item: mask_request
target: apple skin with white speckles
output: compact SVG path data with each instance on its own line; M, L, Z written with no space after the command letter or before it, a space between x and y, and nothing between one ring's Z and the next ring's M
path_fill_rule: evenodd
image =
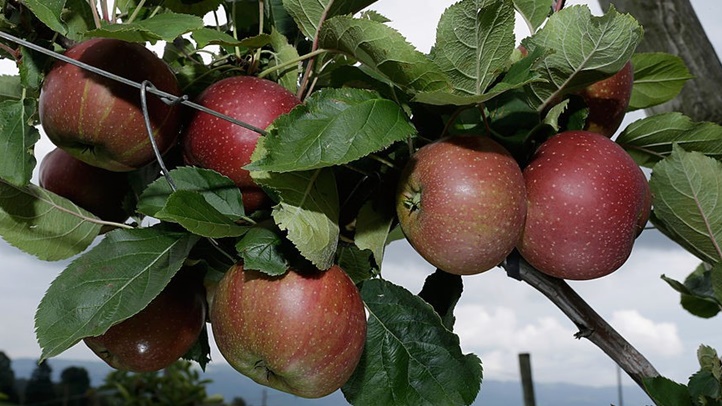
M210 314L213 337L222 355L235 369L260 384L306 398L316 398L328 395L338 389L350 378L360 359L365 343L367 322L363 303L358 289L342 269L336 265L325 271L302 272L292 269L282 276L271 277L258 271L244 269L239 263L229 270L216 288Z
M116 369L137 372L150 372L164 369L187 353L197 340L206 322L206 299L201 277L194 268L182 268L161 292L140 312L113 326L101 336L83 338L85 344L107 364Z
M631 62L627 62L619 72L612 76L589 86L579 93L589 110L584 130L598 133L611 138L620 126L625 116L630 101L634 79L633 68Z
M242 167L250 163L252 154L261 135L251 130L203 112L195 112L182 136L182 146L185 163L217 171L233 180L241 191L245 210L249 213L270 205L270 199L252 179L249 172ZM288 112L301 102L293 94L277 83L251 76L237 76L223 79L209 86L198 96L197 103L238 120L264 130L279 116Z
M57 61L50 70L44 80L39 99L39 118L44 131L52 142L75 157L91 165L114 171L130 171L145 166L156 159L146 128L141 107L140 90L133 87L99 75L63 61ZM79 43L64 52L66 56L137 82L148 80L158 89L176 95L181 94L176 77L164 61L142 45L114 39L96 38ZM147 97L150 120L158 147L163 154L174 145L180 132L180 106L170 106L149 93Z
M527 217L522 238L518 247L520 254L533 266L542 272L558 278L577 280L595 279L611 273L620 268L630 255L635 240L648 218L650 209L650 190L645 175L624 149L604 135L583 131L567 131L554 136L542 144L524 171L528 198Z
M478 274L499 265L514 248L521 234L526 212L526 198L524 182L520 167L510 154L497 142L487 137L473 136L455 136L437 141L421 148L411 157L401 176L397 193L396 209L400 225L409 242L423 258L433 265L449 273L461 275Z

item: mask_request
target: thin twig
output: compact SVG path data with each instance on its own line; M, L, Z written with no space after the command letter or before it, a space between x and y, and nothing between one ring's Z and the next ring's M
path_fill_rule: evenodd
M94 1L95 0L88 0L88 3L91 9L92 14L94 20L95 28L100 28L101 26L101 22L100 17L98 13L97 6Z
M314 68L316 57L310 59L307 65L306 70L301 81L298 89L297 96L300 100L304 99L304 95L309 84L310 77ZM317 50L319 46L319 39L321 28L323 24L327 17L329 11L334 2L333 0L330 0L324 9L314 36L311 52L313 52Z

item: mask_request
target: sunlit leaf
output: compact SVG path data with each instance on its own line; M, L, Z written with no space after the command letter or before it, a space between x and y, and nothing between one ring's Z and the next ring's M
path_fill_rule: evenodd
M389 146L394 142L404 140L416 131L399 106L390 100L380 97L377 93L364 90L347 88L348 89L328 89L316 92L302 105L297 107L288 114L278 118L274 123L274 129L263 139L267 154L246 167L247 169L279 172L307 170L348 163Z
M66 34L66 28L62 22L61 17L66 1L67 0L23 0L23 5L30 9L37 18L51 29L61 34Z
M252 172L253 179L264 187L272 190L280 199L280 203L274 206L272 213L273 218L280 229L287 231L287 238L296 246L303 256L320 269L328 269L332 264L340 232L338 223L339 215L339 203L334 174L329 168L307 171L282 173L260 172Z
M353 14L374 3L377 0L320 0L316 1L294 0L283 0L282 3L285 10L291 15L298 25L303 33L309 38L314 38L319 27L323 22L322 20L325 16L327 19L337 15Z
M161 13L144 20L128 23L106 25L101 28L89 31L86 36L93 37L104 37L120 39L130 42L144 42L149 41L154 42L160 40L171 42L180 35L194 31L203 28L204 24L200 17L186 14L170 13Z
M592 16L587 5L579 5L565 8L551 16L543 28L521 43L531 52L538 47L552 52L542 62L537 71L544 80L531 85L530 92L538 104L539 110L543 110L567 93L581 89L593 83L617 73L630 59L642 37L642 27L631 15L618 13L612 5L604 16Z
M514 6L526 22L530 32L531 33L535 32L546 20L550 13L551 9L551 2L548 0L514 0Z
M328 20L323 24L319 37L319 46L328 50L342 53L353 57L360 62L381 73L398 86L413 92L427 92L450 89L450 84L446 75L425 55L413 47L399 32L384 24L368 19L358 19L346 16L338 16Z
M236 237L242 235L247 231L247 227L236 224L232 219L215 209L204 197L201 193L195 191L183 190L178 190L170 195L164 207L155 214L158 219L179 224L192 233L202 236L212 238Z
M450 78L454 88L454 93L462 95L479 95L484 93L489 85L509 65L509 58L515 48L514 23L515 14L511 0L464 0L449 7L442 16L437 27L436 42L429 56Z
M130 317L146 307L151 300L157 296L181 267L197 238L190 234L169 232L156 227L130 230L116 230L106 234L105 238L88 252L74 260L51 284L40 303L35 318L37 339L42 351L42 359L56 356L71 347L84 337L100 335L112 326Z
M635 160L640 165L650 167L670 154L675 144L680 146L687 151L696 151L717 159L722 159L722 126L709 122L693 122L689 117L677 112L671 112L654 115L640 119L628 125L616 140Z
M236 184L230 179L212 170L193 167L180 167L170 171L169 175L178 189L198 192L205 198L208 203L221 213L235 220L239 219L245 215L241 194ZM139 199L138 210L146 215L153 216L166 205L167 200L173 192L172 188L166 179L163 177L156 180L144 190Z
M722 163L697 152L687 152L678 146L674 146L672 154L655 166L650 181L653 198L654 216L653 221L660 224L660 230L704 261L714 264L719 262L722 257L722 178Z
M632 57L632 63L634 71L634 86L629 104L628 111L643 109L669 101L678 95L685 83L693 77L680 57L666 53L635 53Z

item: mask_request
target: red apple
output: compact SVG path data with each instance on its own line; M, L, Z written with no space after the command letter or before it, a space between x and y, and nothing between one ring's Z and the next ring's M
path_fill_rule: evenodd
M619 72L612 76L589 86L579 93L589 110L585 126L585 130L598 133L611 138L622 123L630 101L634 79L633 70L631 62L627 62Z
M130 187L126 173L113 172L87 164L75 158L64 150L57 148L46 155L42 160L39 167L39 182L40 186L69 200L106 221L121 222L127 219L129 215L124 207L124 199L130 191Z
M646 223L650 208L649 185L642 171L620 146L605 136L585 131L568 131L552 137L541 145L524 171L528 198L527 216L522 238L518 247L521 254L529 263L544 273L564 279L586 280L601 277L618 269L627 259L642 225Z
M526 195L521 169L511 155L499 144L488 137L472 136L459 136L443 139L423 147L410 159L402 174L398 187L396 209L400 225L410 244L431 264L449 273L463 275L480 273L500 264L516 245L522 231L526 210Z
M140 91L133 87L104 77L63 61L56 61L44 80L39 100L39 116L42 127L52 142L86 163L112 171L128 171L137 169L153 161L155 157L147 132L141 108ZM113 39L98 38L82 42L68 49L65 55L71 58L137 82L148 80L159 89L175 95L181 94L174 74L164 62L142 45ZM180 118L178 106L170 106L148 92L147 99L151 123L159 149L164 152L174 144L180 129Z
M113 326L105 333L96 337L87 337L83 340L91 350L113 368L136 372L146 372L155 371L165 368L187 353L199 337L206 320L206 305L202 282L192 268L185 268L180 270L159 295L150 302L147 307L131 317Z
M366 317L363 303L358 290L351 280L338 265L325 271L303 272L292 269L281 277L270 277L258 271L246 270L239 264L229 270L216 288L210 315L214 339L222 355L238 371L261 384L306 398L318 398L329 394L340 388L350 377L359 362L364 347L366 332Z
M184 159L187 164L214 170L232 179L240 188L245 209L250 212L269 205L271 200L252 179L249 172L242 167L250 163L252 154L260 137L258 133L207 113L196 111L183 134L183 149ZM288 112L301 102L293 94L275 82L251 76L238 76L221 80L211 85L199 95L197 103L260 129L265 129L279 116Z

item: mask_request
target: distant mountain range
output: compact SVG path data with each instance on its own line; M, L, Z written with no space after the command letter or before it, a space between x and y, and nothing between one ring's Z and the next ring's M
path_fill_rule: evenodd
M309 400L300 398L259 385L238 373L226 364L211 363L202 378L213 381L207 385L208 395L221 394L227 402L236 397L241 397L251 406L340 406L348 404L340 391L320 399ZM536 406L621 406L618 401L618 390L616 386L602 387L595 387L558 383L535 383ZM484 380L480 394L472 406L523 406L521 387L520 382L507 382ZM102 384L104 378L111 370L104 362L50 359L49 364L53 370L53 380L58 382L61 371L70 366L83 367L89 372L92 387ZM642 406L653 405L652 401L637 387L626 385L623 389L623 406ZM12 359L12 367L17 378L28 378L35 367L36 359Z

